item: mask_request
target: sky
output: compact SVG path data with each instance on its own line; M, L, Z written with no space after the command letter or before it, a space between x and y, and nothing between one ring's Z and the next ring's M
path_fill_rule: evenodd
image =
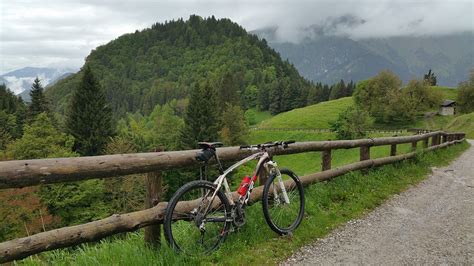
M188 18L192 13L205 17L214 15L218 18L227 17L240 24L249 31L269 27L276 27L278 40L283 41L297 42L310 33L309 29L315 26L324 28L326 34L348 36L355 39L362 38L413 35L448 34L468 31L474 33L474 0L334 0L312 1L290 0L284 1L232 0L199 1L193 0L177 0L161 1L139 0L129 1L115 0L0 0L0 74L26 66L79 68L84 63L84 59L94 48L118 37L122 34L149 27L154 23L180 18Z

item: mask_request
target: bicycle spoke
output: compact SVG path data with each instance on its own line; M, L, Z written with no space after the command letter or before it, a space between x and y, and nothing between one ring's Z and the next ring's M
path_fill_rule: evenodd
M184 191L177 200L172 216L175 221L171 223L171 229L174 247L182 252L192 256L209 252L215 248L221 241L225 235L221 232L226 232L230 222L228 218L230 214L226 206L219 197L223 195L218 193L213 197L215 190L212 185L205 182L200 182ZM180 210L188 210L192 208L189 212Z

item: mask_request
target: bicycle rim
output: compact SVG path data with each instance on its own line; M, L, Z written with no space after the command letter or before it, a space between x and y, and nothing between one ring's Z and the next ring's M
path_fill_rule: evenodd
M284 192L281 188L280 182L278 177L274 175L269 178L264 190L263 205L265 218L270 227L276 232L280 234L286 234L297 228L301 222L304 212L304 193L303 188L296 176L290 171L282 168L281 172L283 181L287 184L286 189L286 193L288 197L289 204L285 198Z
M229 204L222 192L218 192L211 203L211 198L215 191L215 187L210 182L202 181L198 181L189 183L181 188L176 194L170 202L170 207L167 212L167 221L165 225L167 240L175 250L191 256L195 256L208 253L216 249L224 239L230 226L228 219L231 216Z

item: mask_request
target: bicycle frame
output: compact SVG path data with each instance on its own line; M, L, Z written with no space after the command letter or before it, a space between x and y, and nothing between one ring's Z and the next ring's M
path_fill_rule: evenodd
M240 200L242 204L247 204L252 190L260 172L264 167L267 173L272 173L272 171L276 174L282 191L284 196L285 203L289 204L289 199L282 179L281 174L277 166L277 163L272 160L272 158L267 151L261 151L245 158L237 162L228 168L224 171L219 176L214 182L216 189L210 200L212 203L218 191L224 186L225 194L229 201L232 206L235 205L229 185L227 181L227 175L237 168L253 160L259 159L258 160L254 175L251 179L247 192L245 196L239 196L239 200ZM206 209L205 213L209 210L211 203ZM274 188L273 192L276 196L277 192Z

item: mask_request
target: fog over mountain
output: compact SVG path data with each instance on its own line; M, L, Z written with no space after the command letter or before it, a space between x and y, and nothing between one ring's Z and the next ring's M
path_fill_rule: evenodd
M186 18L192 13L205 17L214 15L218 18L229 18L250 31L272 27L276 27L275 35L278 42L300 43L309 37L313 39L318 31L323 31L325 36L348 37L354 40L369 38L381 38L403 36L438 36L474 31L473 8L473 0L397 0L350 0L316 1L298 0L290 1L278 0L250 1L246 0L198 1L185 0L173 1L160 1L142 0L128 1L94 0L75 1L53 0L47 1L32 0L28 1L1 1L2 11L0 21L0 74L28 66L54 67L81 67L91 50L114 39L123 34L148 27L156 22Z
M77 72L77 69L67 68L47 68L29 67L25 67L14 71L8 72L0 76L0 84L4 83L11 90L16 94L20 94L24 100L29 101L29 92L33 82L37 76L40 80L44 88L52 84L56 81L66 77L71 74Z
M365 38L352 38L348 36L335 35L334 30L340 23L351 27L365 22L350 16L345 16L333 20L324 25L316 25L305 28L306 37L298 42L285 41L278 37L278 30L277 26L253 31L254 34L266 39L273 48L295 65L301 74L305 77L316 82L333 83L341 79L359 81L370 77L385 69L392 70L401 77L404 83L413 78L421 78L429 69L433 70L438 78L438 85L455 86L460 82L466 80L470 69L474 68L474 33L468 32L445 35L375 37Z

